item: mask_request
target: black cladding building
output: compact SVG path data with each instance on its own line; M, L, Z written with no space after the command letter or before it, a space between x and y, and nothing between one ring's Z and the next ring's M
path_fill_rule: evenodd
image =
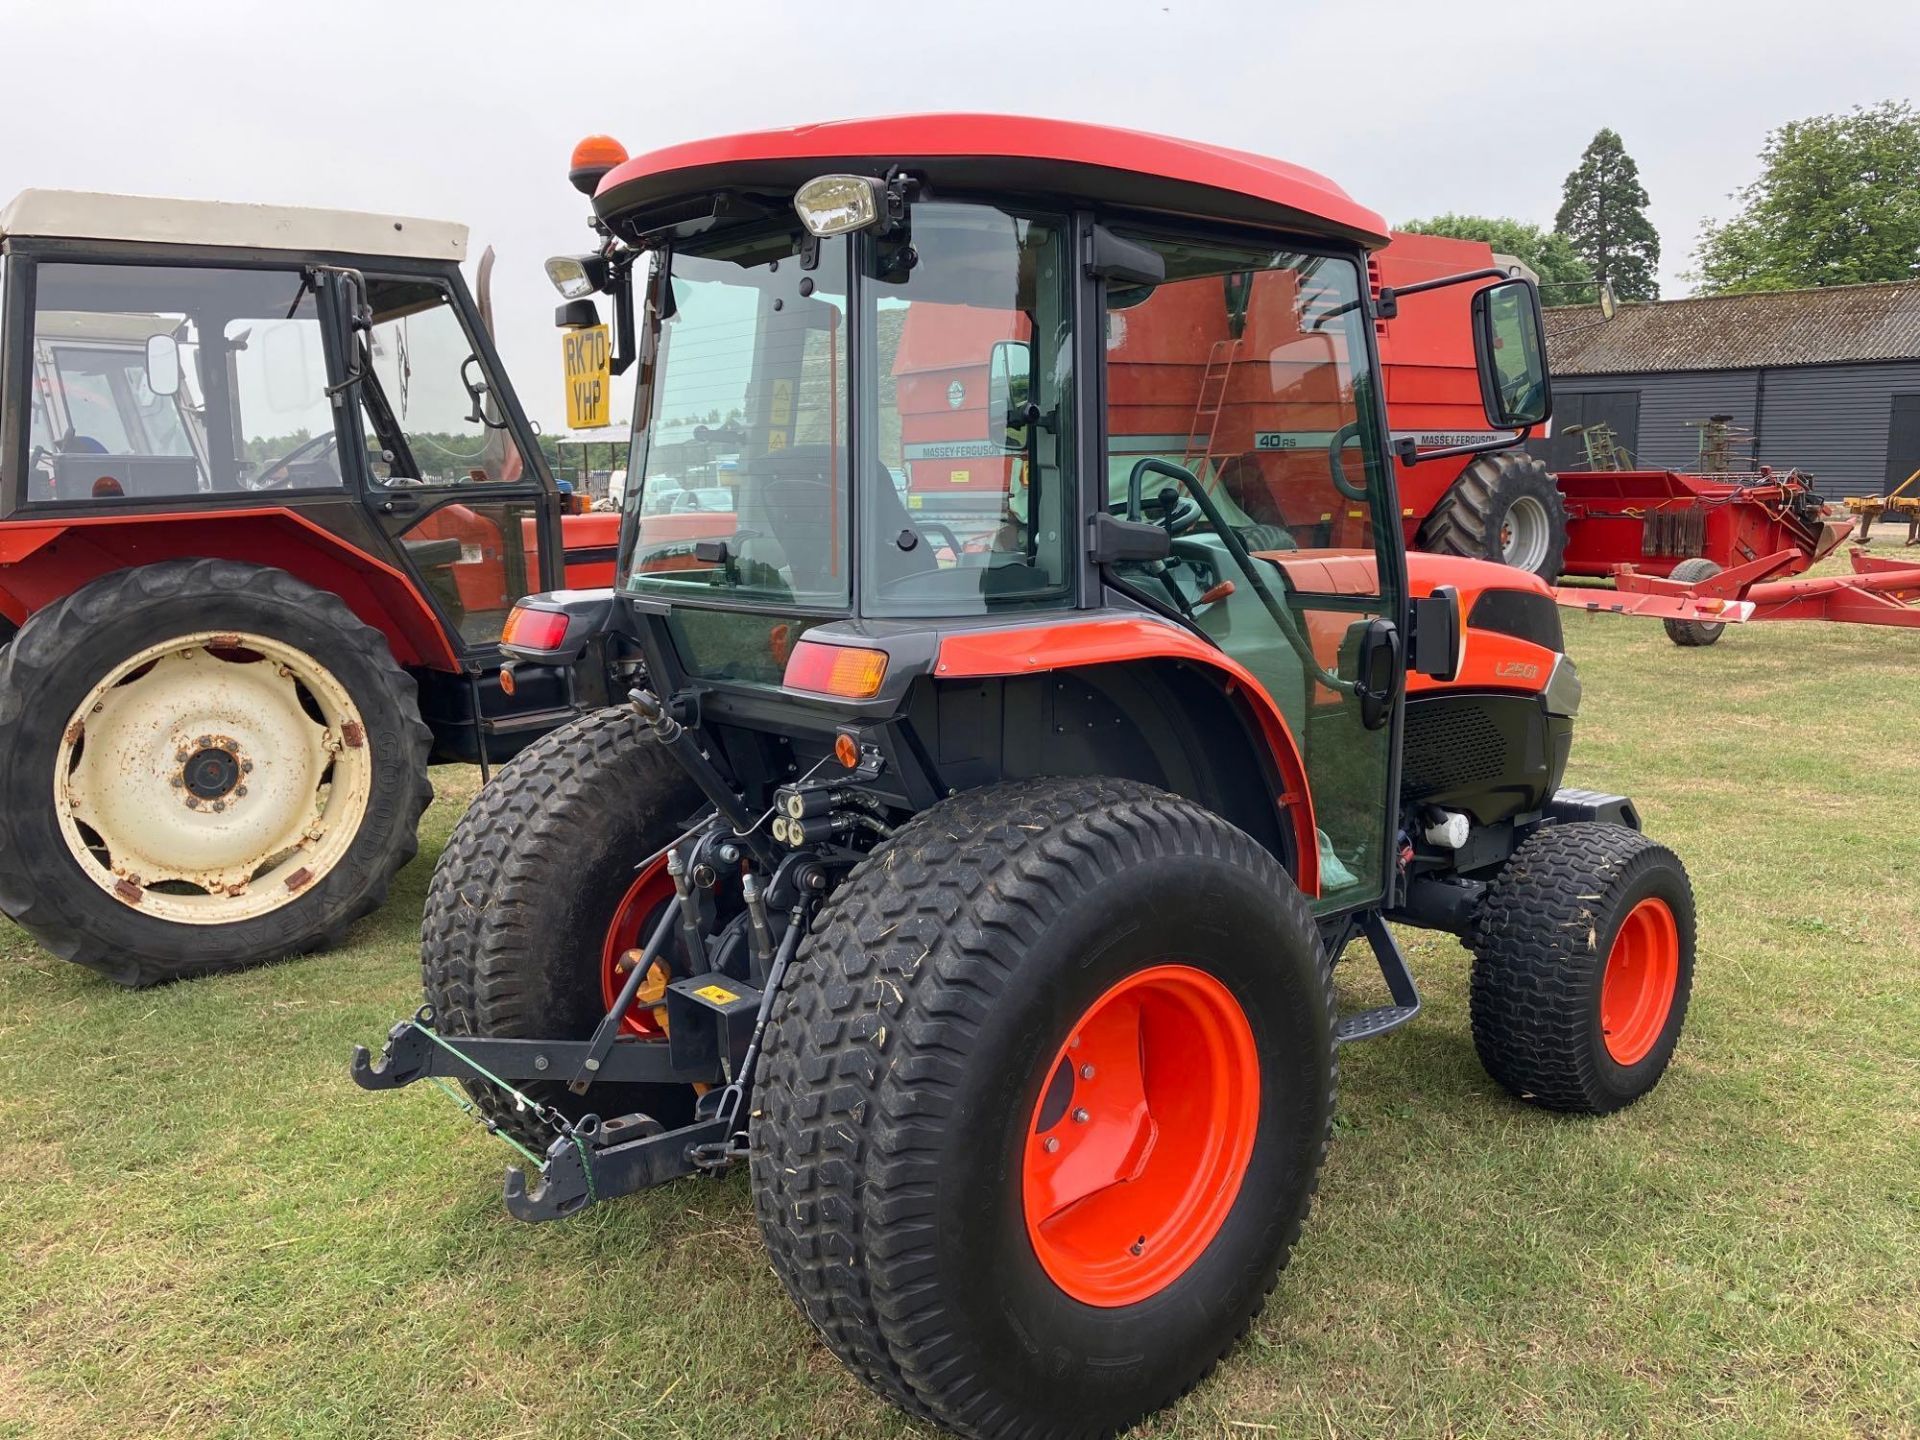
M1546 314L1555 399L1552 436L1529 446L1555 471L1585 466L1581 440L1568 429L1604 421L1641 469L1698 469L1698 422L1720 415L1755 433L1758 463L1810 473L1823 495L1884 494L1920 468L1920 280L1621 305L1613 321L1602 322L1596 306L1555 308Z

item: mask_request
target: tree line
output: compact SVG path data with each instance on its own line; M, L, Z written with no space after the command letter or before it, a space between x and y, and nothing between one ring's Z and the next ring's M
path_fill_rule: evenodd
M1788 122L1768 133L1759 155L1760 177L1730 194L1737 207L1728 219L1704 221L1688 280L1699 294L1714 295L1920 278L1920 114L1907 102L1889 100L1875 106ZM1509 217L1448 214L1402 223L1399 230L1480 240L1525 262L1539 274L1546 304L1591 303L1604 281L1620 301L1657 301L1661 239L1645 213L1650 198L1620 134L1602 127L1562 183L1562 201L1551 228Z

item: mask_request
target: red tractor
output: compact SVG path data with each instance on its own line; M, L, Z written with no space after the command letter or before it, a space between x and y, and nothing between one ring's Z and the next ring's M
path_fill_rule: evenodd
M508 1172L508 1210L542 1220L671 1179L748 1165L767 1252L792 1297L854 1374L907 1411L970 1436L1108 1435L1188 1391L1243 1336L1299 1237L1332 1131L1338 1047L1414 1020L1420 995L1387 921L1456 933L1473 953L1472 1035L1490 1075L1515 1095L1553 1110L1604 1114L1646 1094L1674 1054L1691 990L1695 905L1679 859L1644 835L1628 798L1561 787L1581 691L1546 584L1505 564L1406 552L1375 329L1383 307L1411 311L1423 286L1464 296L1489 448L1546 421L1550 404L1534 285L1492 267L1372 293L1366 260L1387 239L1382 221L1323 178L1271 159L1150 135L1056 121L933 115L750 133L576 169L605 237L599 252L549 264L580 324L601 290L634 324L640 382L629 529L612 593L529 598L510 649L526 663L565 667L603 636L645 658L628 705L581 718L520 754L461 820L434 876L422 932L427 1004L352 1070L370 1090L456 1076L533 1169ZM997 452L969 483L992 492L979 535L920 518L887 459L914 401L889 348L947 325L988 395L963 443ZM1234 338L1222 295L1232 284L1273 347L1244 360L1245 403L1313 442L1251 452L1235 512L1189 467L1129 448L1131 410L1190 403L1190 354ZM681 490L716 442L729 452L727 520L694 536L649 525L648 496ZM1375 958L1391 1003L1339 1014L1332 965L1356 941ZM1161 368L1138 327L1125 386L1110 361L1119 331L1157 305L1212 328L1169 337Z
M611 580L618 518L568 514L461 276L465 227L399 217L28 190L0 213L6 308L0 373L0 759L0 907L51 951L131 986L226 969L328 945L382 900L391 876L413 853L432 760L499 761L575 712L569 674L523 666L511 691L501 685L499 638L513 604L529 592Z

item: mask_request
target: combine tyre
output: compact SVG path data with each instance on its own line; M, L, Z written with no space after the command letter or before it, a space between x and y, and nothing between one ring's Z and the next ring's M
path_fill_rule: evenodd
M1330 972L1307 906L1280 864L1249 837L1194 803L1133 782L1090 778L989 787L934 806L873 852L830 898L775 1005L756 1085L750 1144L757 1211L776 1272L828 1344L866 1384L911 1411L969 1435L1106 1435L1185 1393L1248 1328L1299 1234L1328 1141L1335 1083Z
M131 987L226 970L327 946L383 900L390 879L415 851L415 825L432 792L425 772L429 734L417 715L414 682L394 661L381 634L356 619L341 601L278 570L221 560L182 560L110 573L32 615L0 659L0 905L48 950Z
M1505 563L1533 573L1552 584L1560 576L1567 540L1565 505L1552 476L1540 460L1512 449L1481 456L1470 463L1426 520L1416 542L1419 549Z

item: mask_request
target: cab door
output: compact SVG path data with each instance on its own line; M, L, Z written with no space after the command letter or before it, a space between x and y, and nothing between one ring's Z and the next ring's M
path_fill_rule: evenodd
M1129 563L1115 570L1140 595L1200 630L1251 671L1277 702L1303 752L1319 831L1322 912L1374 903L1386 892L1395 820L1391 791L1395 711L1402 673L1397 625L1403 613L1403 571L1391 481L1383 460L1359 257L1128 232L1165 259L1166 280L1149 288L1109 289L1106 308L1106 434L1110 509L1163 524L1174 534L1169 561Z
M458 277L432 272L402 275L368 272L364 278L371 323L360 346L360 413L365 465L364 501L402 563L437 607L463 651L492 653L513 604L529 593L564 585L555 496L541 469L544 464Z

